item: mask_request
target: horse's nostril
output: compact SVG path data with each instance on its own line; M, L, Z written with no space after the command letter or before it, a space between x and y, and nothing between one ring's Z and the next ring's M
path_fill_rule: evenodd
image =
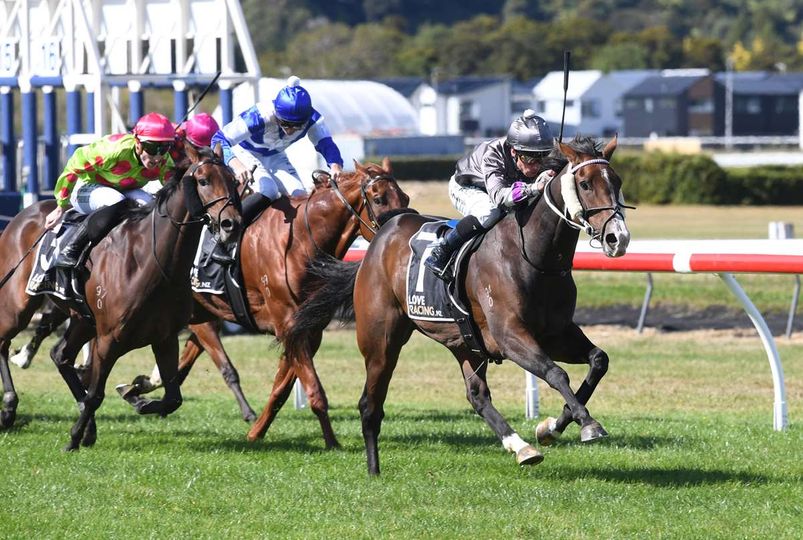
M618 243L618 239L616 235L612 233L608 233L605 237L606 241L607 244L612 246L617 244Z
M234 222L229 219L225 219L220 222L220 226L223 231L230 232L232 231L234 227Z

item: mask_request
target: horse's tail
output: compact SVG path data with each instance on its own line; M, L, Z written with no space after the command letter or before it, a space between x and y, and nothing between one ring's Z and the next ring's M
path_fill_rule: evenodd
M310 332L322 331L335 317L344 323L354 321L353 291L357 272L360 266L360 262L345 262L326 254L321 254L308 264L308 273L311 278L309 295L294 314L292 327L286 335L285 342L291 344Z

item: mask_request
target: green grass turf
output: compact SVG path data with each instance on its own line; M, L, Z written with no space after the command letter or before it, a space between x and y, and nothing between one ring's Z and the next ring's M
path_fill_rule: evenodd
M95 447L68 454L61 451L77 412L54 368L42 352L28 371L13 368L20 395L18 425L0 434L0 467L3 471L4 502L0 509L2 538L454 538L458 536L537 538L799 538L803 510L802 453L803 339L778 341L786 372L791 428L784 433L771 431L772 390L766 357L752 332L644 333L607 327L589 327L589 336L611 354L611 369L588 406L612 436L594 446L578 443L576 426L555 447L543 448L547 459L537 467L519 468L467 403L457 366L445 349L416 334L405 349L391 385L381 439L382 477L367 477L356 404L365 375L351 330L328 331L315 362L330 400L333 423L343 449L325 452L318 423L310 410L294 410L288 402L262 442L245 442L247 427L211 362L204 355L184 386L185 405L168 418L138 417L112 390L113 385L150 370L150 353L140 350L121 359L111 377L106 401L98 414L99 441ZM240 372L245 390L255 409L263 406L278 354L265 337L232 337L224 340ZM524 438L532 441L535 422L523 419L523 373L508 362L489 371L495 404ZM558 413L562 404L557 393L541 385L541 415ZM577 383L585 370L573 366L568 372Z

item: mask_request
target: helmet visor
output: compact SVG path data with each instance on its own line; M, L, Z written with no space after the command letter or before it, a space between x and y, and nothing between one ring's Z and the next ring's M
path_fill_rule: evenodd
M523 163L530 164L535 163L541 160L549 154L549 151L521 151L517 150L516 155Z
M296 122L280 119L282 118L277 118L279 124L282 128L289 129L301 129L307 122Z
M167 153L170 149L172 147L172 143L168 142L150 141L140 141L141 146L146 153L152 156L163 155Z

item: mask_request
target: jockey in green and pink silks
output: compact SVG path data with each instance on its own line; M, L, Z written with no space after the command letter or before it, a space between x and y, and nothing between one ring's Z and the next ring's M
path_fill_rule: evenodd
M78 263L79 257L89 243L96 245L122 218L130 200L139 205L146 204L172 175L174 164L168 153L175 142L175 129L167 117L158 113L149 113L142 117L135 126L132 134L107 136L85 147L79 148L69 160L55 187L56 208L46 218L45 227L50 228L56 225L67 208L71 206L81 214L92 214L80 226L72 243L63 250L55 263L59 266L74 266Z

